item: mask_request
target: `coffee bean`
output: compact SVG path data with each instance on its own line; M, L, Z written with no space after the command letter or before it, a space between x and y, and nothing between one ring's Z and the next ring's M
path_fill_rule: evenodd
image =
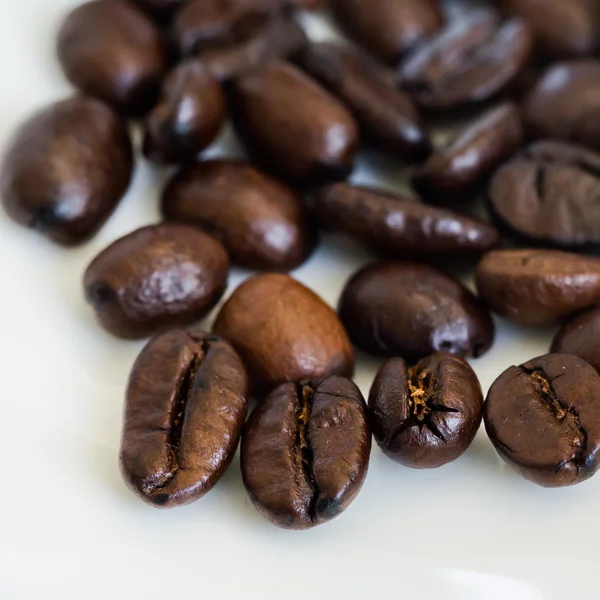
M250 269L275 270L290 270L297 267L308 258L315 246L316 236L309 224L307 216L300 197L284 184L262 173L245 162L230 160L212 160L186 166L171 180L164 192L162 202L163 215L168 219L198 226L210 232L221 241L229 253L234 263Z
M8 214L20 224L36 229L54 241L66 245L78 244L92 238L109 217L129 186L133 167L133 153L126 124L106 105L92 98L77 97L53 104L37 113L18 129L7 149L0 172L0 189L4 206Z
M473 11L421 45L405 60L400 69L401 86L423 107L433 110L453 109L488 100L507 90L527 65L533 49L533 35L530 29L523 21L515 19L502 23L494 10L480 9Z
M422 166L417 168L412 177L413 188L428 201L441 204L458 204L472 199L481 189L496 168L501 165L523 146L523 129L520 115L516 106L511 103L505 103L484 113L458 134L450 143L436 151Z
M249 152L256 162L297 183L312 184L327 180L344 179L350 174L358 144L358 128L351 115L337 100L306 75L291 65L274 61L269 66L242 76L233 83L232 90L232 116L239 132Z
M428 155L431 149L431 144L420 115L409 96L396 90L379 68L349 48L329 43L312 44L300 59L301 67L350 108L361 129L362 137L374 147L393 154L398 158L405 161L420 161Z
M600 465L600 375L581 358L565 354L550 354L530 361L519 367L510 367L492 384L484 408L484 422L491 441L502 459L525 478L544 487L554 487L572 485L586 480L596 472Z
M488 253L478 265L476 279L479 293L491 310L510 321L523 326L547 326L555 323L560 319L591 306L600 301L600 259L562 252L549 250L500 250Z
M303 382L332 375L352 376L354 366L353 350L342 325L334 312L319 296L297 281L288 276L280 274L265 274L252 277L239 286L222 308L214 325L214 331L232 344L245 362L255 387L266 392L283 381Z
M525 99L523 107L524 119L530 135L534 137L545 137L571 141L600 150L600 110L597 99L600 94L600 61L590 59L559 63L551 66L544 72L537 83Z
M94 0L77 7L67 16L60 29L58 45L58 56L64 72L73 85L86 93L100 98L114 105L126 113L141 113L149 109L155 101L162 76L168 62L161 32L149 18L132 4L121 0Z
M412 363L438 351L446 351L463 357L483 355L491 347L494 336L493 321L478 299L459 283L431 267L406 261L402 262L377 262L360 269L347 283L340 300L338 311L341 319L355 345L369 354L392 357L399 356Z
M224 94L219 83L206 69L200 61L192 60L179 65L168 74L162 85L162 94L158 104L147 117L144 124L144 137L143 150L146 157L157 163L167 164L181 162L192 159L215 139L224 123L226 116L226 104Z
M367 49L387 62L396 63L408 51L437 31L444 24L444 16L437 0L371 0L367 4L362 0L331 0L331 5L334 15L346 32Z
M600 207L596 201L600 191L600 154L588 150L582 147L554 141L541 141L530 146L498 170L491 182L489 192L490 207L497 220L511 232L519 237L539 244L569 248L596 246L600 244Z
M415 367L408 367L403 358L392 358L384 363L377 374L369 395L369 417L375 438L385 454L400 464L415 468L436 468L455 460L465 452L473 440L481 422L483 406L483 395L476 375L467 362L460 358L446 353L437 353L423 359Z
M582 358L600 373L600 308L596 307L577 315L563 326L554 339L551 349L552 353L572 354Z
M157 507L172 507L197 500L211 490L228 467L236 451L247 411L248 380L242 362L231 346L219 338L197 330L173 330L151 340L137 359L130 376L126 399L125 419L120 456L121 469L127 485L145 501Z
M175 224L164 224L143 227L116 241L97 256L85 271L84 282L86 299L93 306L99 321L104 328L116 336L126 338L141 338L170 327L189 325L205 316L218 301L226 289L229 266L227 254L219 242L196 228Z
M258 510L275 525L292 529L307 529L331 520L340 514L358 494L366 476L371 448L371 435L368 424L366 404L359 390L353 382L342 377L332 376L318 383L302 384L286 383L276 388L253 412L244 430L242 439L241 464L245 487Z
M481 221L421 203L413 199L367 188L351 186L339 183L324 188L317 194L315 202L315 213L320 226L327 230L340 232L380 254L395 257L443 258L448 256L477 255L497 246L500 240L499 235L494 227Z

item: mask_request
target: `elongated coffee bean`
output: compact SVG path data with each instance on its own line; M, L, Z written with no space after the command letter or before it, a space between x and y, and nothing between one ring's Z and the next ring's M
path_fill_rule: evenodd
M236 451L247 411L248 380L241 360L229 344L217 337L198 330L173 330L151 340L137 359L130 376L126 399L125 419L120 456L121 469L127 485L145 501L157 507L170 507L194 501L210 491L228 467Z
M332 376L318 383L302 384L286 383L276 388L253 412L245 428L242 439L241 464L245 487L258 510L275 525L292 529L307 529L331 520L342 512L358 494L366 476L371 448L371 435L367 420L366 404L359 390L353 382L342 377Z
M0 187L3 204L7 212L16 222L39 231L54 241L66 245L78 244L91 238L101 227L112 213L129 186L133 167L133 153L126 124L107 105L89 97L78 97L53 104L37 113L18 129L7 149L0 172Z

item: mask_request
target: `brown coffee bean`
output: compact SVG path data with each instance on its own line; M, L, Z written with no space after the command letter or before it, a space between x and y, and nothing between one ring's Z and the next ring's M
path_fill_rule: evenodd
M58 56L64 72L73 85L85 93L101 98L127 113L141 113L149 109L156 100L161 79L167 65L166 49L159 29L146 15L132 4L123 0L94 0L75 8L66 18L60 30L58 44Z
M401 85L419 105L432 110L442 110L453 109L488 100L504 91L512 84L527 65L533 49L533 35L531 30L523 21L515 19L502 23L494 10L478 9L470 12L465 18L457 20L436 36L425 42L406 58L400 69Z
M258 510L275 525L292 529L307 529L331 520L340 514L356 497L366 477L371 447L371 435L368 424L366 404L357 386L351 380L332 375L319 383L303 384L287 383L279 386L254 410L245 428L242 439L241 466L245 487Z
M355 345L369 354L392 357L399 356L410 362L415 362L435 352L444 351L464 357L480 357L491 347L494 336L494 325L490 316L478 299L459 283L434 268L416 263L405 262L379 262L371 264L358 271L346 284L339 303L338 311L341 319Z
M146 157L157 163L166 164L183 162L192 158L207 147L216 137L224 124L226 116L226 105L225 96L218 81L207 70L199 60L192 60L180 64L168 74L162 85L162 94L158 104L148 115L144 124L144 134L143 151Z
M320 226L327 230L341 232L379 254L395 257L443 258L448 256L477 255L497 246L500 240L498 232L493 226L478 220L427 205L410 198L367 188L351 186L339 183L324 188L317 194L315 202L315 213Z
M483 394L476 375L467 362L460 358L446 353L438 353L421 360L415 367L408 367L403 358L392 358L384 363L377 374L369 395L369 417L375 438L385 454L400 464L415 468L437 468L455 460L465 452L473 440L481 423L483 404Z
M477 288L482 298L493 311L510 321L525 326L544 326L554 324L560 319L600 302L600 259L550 250L498 250L485 255L477 269Z
M367 49L387 62L396 63L408 51L437 31L444 24L444 16L437 0L371 0L367 3L362 0L332 0L330 4L335 16L346 32Z
M232 116L239 132L250 154L258 163L271 170L298 183L309 184L327 180L346 178L352 170L354 157L359 141L358 128L351 115L338 101L311 79L292 65L274 62L265 68L242 76L234 82L232 92Z
M189 325L203 318L222 296L226 287L229 268L228 256L219 242L199 229L177 224L160 224L141 228L116 241L97 256L87 268L84 278L85 297L93 307L102 326L116 336L126 338L141 338L171 327Z
M303 382L332 375L352 376L354 366L353 350L342 325L333 310L315 293L291 277L281 274L265 274L252 277L239 286L220 311L214 326L214 332L228 340L236 349L244 361L256 388L268 391L278 384L286 381Z
M421 161L428 155L431 149L431 144L420 115L409 96L396 90L377 66L347 47L330 43L312 44L299 60L302 68L342 101L350 109L361 129L362 137L376 148L392 153L403 161Z
M581 358L564 354L550 354L535 359L518 367L510 367L492 384L484 408L484 422L491 441L502 459L525 478L544 487L554 487L572 485L586 480L596 472L600 465L600 375Z
M482 114L456 136L450 143L436 151L424 164L416 169L412 177L413 188L429 202L444 204L459 204L472 199L480 191L496 168L501 165L520 149L524 140L521 118L517 107L511 103L505 103Z
M552 353L572 354L581 357L600 373L600 308L596 307L579 314L565 324L558 333L554 339L551 349Z
M132 148L126 124L106 105L92 98L78 97L53 104L37 113L18 129L7 149L0 172L0 187L3 204L8 214L20 224L36 229L54 241L66 245L78 244L91 238L102 226L111 214L129 186L133 167Z
M305 261L314 249L317 237L310 226L301 198L284 184L264 174L243 161L223 160L212 160L188 165L175 175L164 191L162 202L163 215L168 219L198 226L211 233L224 244L234 263L250 269L267 270L292 270Z
M241 360L229 344L218 338L199 330L174 330L151 339L138 358L131 373L127 390L125 416L120 455L121 470L128 486L145 501L157 507L170 507L189 503L201 497L211 490L228 467L236 451L247 412L248 379Z

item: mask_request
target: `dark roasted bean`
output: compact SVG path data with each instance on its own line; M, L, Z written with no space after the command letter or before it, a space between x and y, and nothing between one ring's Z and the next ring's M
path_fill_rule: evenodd
M596 307L581 313L565 324L555 337L550 352L576 355L582 358L600 373L600 308Z

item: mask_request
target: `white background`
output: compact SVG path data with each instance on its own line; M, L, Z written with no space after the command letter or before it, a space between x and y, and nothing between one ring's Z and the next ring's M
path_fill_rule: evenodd
M214 491L194 505L163 512L144 505L122 485L117 463L124 390L129 369L142 344L113 340L98 327L82 296L81 279L85 266L96 253L119 236L158 218L157 199L164 175L140 163L131 190L112 219L95 240L80 249L64 250L0 216L0 360L1 392L0 599L120 600L177 598L292 600L310 598L487 599L536 600L547 598L597 597L598 543L600 532L600 477L570 489L544 490L521 479L501 464L482 429L468 453L452 465L433 471L414 471L395 464L374 447L369 474L360 496L341 517L322 527L303 533L278 530L260 517L244 493L237 459ZM0 146L4 146L13 128L35 109L70 93L53 56L57 24L76 0L2 0L0 10ZM370 257L350 245L330 240L295 275L334 305L346 278ZM553 332L527 332L500 323L494 350L474 364L485 391L502 369L546 352ZM353 180L398 187L402 173L396 162L364 155ZM378 363L360 356L356 380L366 394ZM328 36L328 28L318 17L306 18L314 38ZM239 153L230 131L213 153ZM229 291L247 274L234 272Z

